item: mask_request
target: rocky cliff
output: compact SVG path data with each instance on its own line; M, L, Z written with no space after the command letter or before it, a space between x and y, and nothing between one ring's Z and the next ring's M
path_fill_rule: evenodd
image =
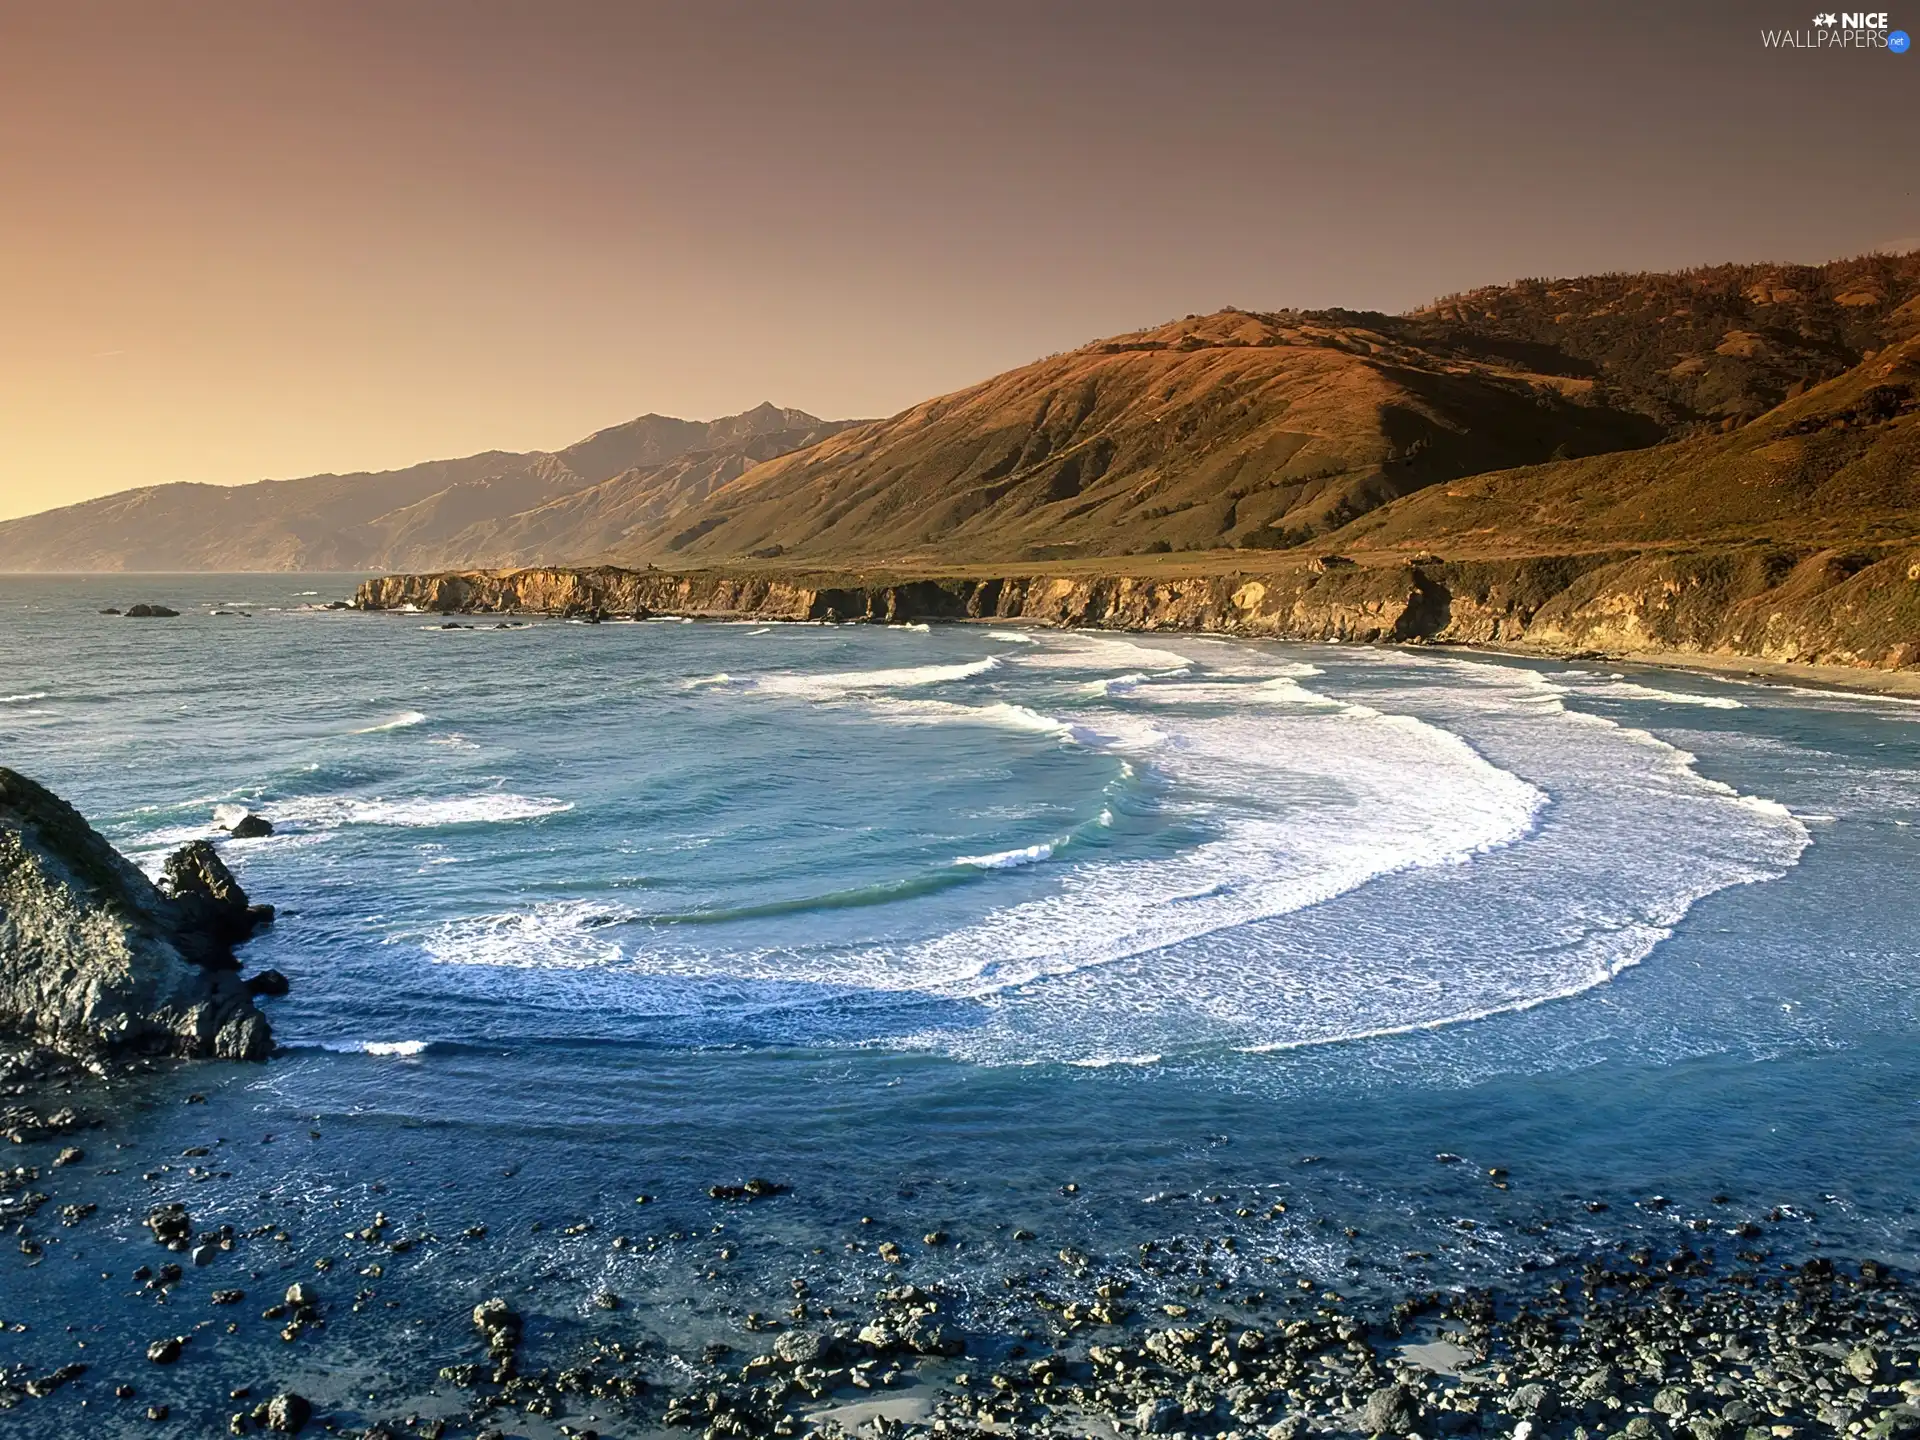
M232 948L272 917L270 909L252 905L211 846L200 841L169 857L161 885L154 884L101 837L72 806L29 778L0 767L0 1025L63 1050L89 1054L139 1053L263 1060L272 1046L270 1029L241 979Z
M1903 669L1920 666L1920 546L1842 551L1765 546L1587 554L1481 561L1324 556L1220 573L1076 573L991 576L862 576L555 568L390 576L363 582L354 602L361 609L459 613L526 612L586 618L664 614L791 620L993 619L1142 630L1190 630L1319 641L1492 644L1552 653L1587 652L1744 657L1782 663Z

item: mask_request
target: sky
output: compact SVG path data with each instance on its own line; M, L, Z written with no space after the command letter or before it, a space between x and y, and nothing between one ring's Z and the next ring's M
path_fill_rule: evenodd
M1087 340L1222 306L1408 309L1445 293L1515 278L1751 260L1811 261L1920 243L1920 55L1766 50L1761 28L1809 26L1802 0L1664 4L1186 0L688 0L538 0L0 0L0 519L134 486L385 468L491 448L554 448L645 411L707 419L769 400L830 417L881 415ZM1920 35L1920 0L1890 18Z

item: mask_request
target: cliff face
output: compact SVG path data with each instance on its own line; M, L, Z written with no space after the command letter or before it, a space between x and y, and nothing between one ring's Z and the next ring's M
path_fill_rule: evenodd
M1255 571L1202 575L1081 574L877 579L590 569L545 569L390 576L362 583L355 604L367 610L415 609L445 613L521 611L564 616L698 615L781 620L997 619L1140 630L1189 630L1319 641L1497 644L1547 652L1670 653L1890 669L1920 666L1920 548L1840 552L1752 546L1709 550L1450 562L1428 557L1363 565L1332 556Z
M241 892L209 845L190 846L169 860L164 892L109 845L71 806L25 776L0 767L0 1023L58 1048L86 1053L137 1052L263 1060L271 1046L271 1031L239 977L231 947L266 917Z

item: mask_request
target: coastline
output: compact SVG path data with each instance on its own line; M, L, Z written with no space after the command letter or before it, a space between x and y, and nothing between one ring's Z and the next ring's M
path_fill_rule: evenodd
M1867 694L1920 697L1920 619L1881 657L1901 664L1870 663L1824 634L1795 634L1770 610L1757 632L1748 623L1771 592L1691 609L1675 601L1671 556L1624 591L1594 584L1616 559L1600 555L1576 564L1567 557L1495 562L1395 561L1391 563L1304 561L1272 571L1145 575L1076 572L1033 575L945 574L909 576L772 571L673 572L612 567L559 567L389 575L362 581L351 603L355 609L455 615L495 614L580 619L664 617L780 621L970 622L1139 633L1192 633L1234 638L1390 645L1563 661L1598 661L1742 680Z
M1476 645L1459 647L1462 651L1520 658L1565 661L1577 659L1638 667L1650 670L1745 682L1775 688L1802 688L1851 695L1920 698L1920 670L1883 671L1864 667L1808 664L1768 660L1746 656L1719 656L1667 651L1623 652L1590 651L1576 654L1521 647ZM1408 649L1429 650L1437 647L1415 644Z
M722 1440L1080 1435L1302 1440L1308 1436L1512 1437L1516 1440L1778 1440L1822 1434L1901 1440L1920 1434L1920 1290L1894 1267L1827 1248L1809 1211L1764 1201L1540 1197L1507 1223L1534 1239L1497 1275L1430 1288L1381 1257L1342 1276L1265 1259L1266 1238L1369 1218L1294 1213L1265 1186L1210 1196L1144 1244L1105 1249L1003 1224L916 1235L849 1210L819 1233L806 1278L767 1266L692 1324L667 1321L692 1273L665 1268L648 1292L578 1289L598 1264L573 1265L559 1287L526 1284L524 1262L535 1241L507 1212L471 1212L467 1231L435 1233L373 1166L356 1177L349 1202L289 1208L268 1191L246 1206L174 1189L187 1203L135 1201L103 1179L143 1165L169 1169L164 1142L92 1108L116 1092L140 1109L218 1104L232 1074L205 1064L164 1064L136 1087L19 1054L0 1073L15 1085L10 1116L51 1116L21 1136L9 1216L28 1267L86 1245L139 1287L108 1283L85 1315L36 1307L0 1316L18 1343L0 1371L0 1410L22 1434L128 1433L170 1420L192 1434L322 1431L370 1440L692 1434ZM800 1222L786 1184L752 1180L658 1199L666 1207L702 1206L711 1222L663 1236L642 1211L569 1229L580 1255L711 1256L712 1235L750 1251ZM1441 1153L1434 1162L1499 1197L1508 1174ZM369 1369L368 1332L396 1325L410 1342ZM245 1163L222 1139L207 1166ZM569 1212L590 1197L553 1196ZM61 1224L35 1223L57 1204ZM1468 1244L1476 1221L1454 1221Z
M921 1088L889 1059L844 1117L845 1149L819 1150L815 1132L762 1146L755 1133L848 1093L777 1078L803 1095L782 1111L743 1069L641 1047L574 1066L563 1046L531 1045L524 1068L498 1072L466 1029L360 1011L352 1036L420 1040L335 1050L295 1016L270 1070L156 1061L151 1076L84 1078L5 1102L46 1122L13 1151L6 1320L0 1411L21 1436L277 1433L262 1409L287 1394L311 1404L306 1433L454 1440L687 1434L717 1440L1020 1436L1290 1440L1375 1433L1546 1440L1902 1440L1917 1418L1914 1259L1897 1136L1875 1094L1907 1094L1904 1034L1752 1091L1662 1062L1516 1108L1527 1076L1482 1095L1441 1086L1359 1099L1219 1100L1149 1111L1146 1069L1075 1069L1022 1097L1004 1072ZM333 651L342 673L369 674L367 719L417 699L423 671L448 654L492 694L509 656L533 672L564 651L603 677L614 649L642 669L661 651L725 638L689 625L502 639L417 633L458 614L367 630L363 617L286 615L273 647ZM492 1076L550 1085L615 1118L603 1131L445 1127L433 1097ZM1617 1111L1593 1157L1553 1163L1528 1143L1577 1099ZM328 1003L320 908L280 938L310 970L291 1003ZM1777 1146L1763 1133L1829 1068L1854 1088L1814 1091L1829 1122ZM177 596L176 651L257 631ZM423 728L366 729L357 709L338 745L362 760L426 740ZM758 644L919 649L918 636L802 631ZM918 1099L955 1107L972 1130L899 1145ZM1834 843L1817 852L1865 890L1898 885L1900 849L1872 870ZM1734 917L1746 946L1766 946L1779 906L1705 916L1704 933ZM1026 1172L1017 1164L1055 1118L1088 1136ZM1374 641L1427 654L1542 656L1528 649ZM178 1206L191 1227L164 1240L148 1218ZM1124 1147L1149 1161L1105 1168L1088 1157ZM1899 1007L1905 949L1878 1004ZM228 753L252 755L250 707ZM1795 931L1783 949L1822 948L1819 932ZM1667 1090L1692 1096L1678 1112L1647 1103ZM81 610L76 636L119 625ZM376 871L355 909L389 898ZM558 714L591 714L586 686ZM959 622L1046 627L1044 619ZM129 621L124 644L153 644Z

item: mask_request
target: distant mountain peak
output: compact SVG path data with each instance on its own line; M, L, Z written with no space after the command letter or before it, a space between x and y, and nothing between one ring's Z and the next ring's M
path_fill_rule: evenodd
M363 569L417 561L460 536L483 536L493 524L621 475L658 469L694 455L714 455L702 475L736 471L785 447L809 442L839 427L802 411L765 402L739 414L699 422L651 412L600 430L558 451L491 451L389 471L320 475L226 487L189 482L130 490L0 524L0 570L228 570Z

